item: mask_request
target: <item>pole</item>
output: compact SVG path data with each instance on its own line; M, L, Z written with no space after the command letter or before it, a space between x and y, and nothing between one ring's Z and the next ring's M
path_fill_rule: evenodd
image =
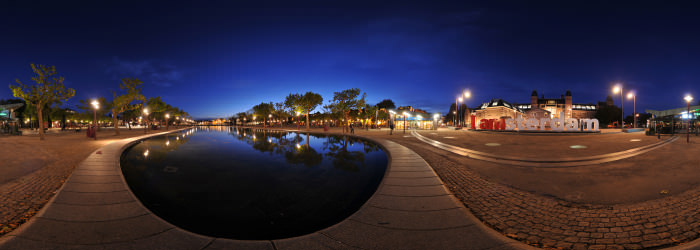
M634 123L633 127L636 128L637 121L636 108L636 93L633 97L633 113L634 111L633 115Z
M404 121L403 132L405 135L406 129L406 115L405 114L403 115Z
M690 127L690 118L689 107L690 101L687 101L687 116L688 114L687 122L688 120L687 124L688 128L687 126L687 143L689 143Z
M621 129L624 129L624 106L623 91L622 87L620 87L621 103Z
M97 140L97 134L96 136L97 131L97 127L96 114L96 108L94 111L94 139Z

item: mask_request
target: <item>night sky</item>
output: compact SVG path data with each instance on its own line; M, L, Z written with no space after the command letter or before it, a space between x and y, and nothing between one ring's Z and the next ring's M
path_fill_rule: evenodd
M73 107L79 100L109 95L109 89L117 89L121 77L137 77L144 81L144 93L147 97L162 96L164 101L187 111L195 118L225 117L246 110L262 101L281 101L289 93L312 91L322 94L325 100L331 99L334 91L357 87L366 92L369 103L375 104L385 98L393 99L397 106L410 105L433 112L445 112L462 89L470 89L473 97L466 103L471 107L494 98L526 103L533 88L546 97L558 97L570 88L575 103L596 103L610 94L614 82L624 82L625 88L638 91L637 110L684 107L683 96L688 92L700 100L700 6L644 4L633 2L580 2L527 4L502 2L492 5L451 2L434 3L333 1L306 2L288 1L206 1L146 3L142 1L89 1L75 2L4 1L0 5L0 99L13 98L8 86L16 77L27 83L31 75L30 63L54 65L66 79L66 85L77 90L66 106ZM631 114L632 101L625 101L625 112Z

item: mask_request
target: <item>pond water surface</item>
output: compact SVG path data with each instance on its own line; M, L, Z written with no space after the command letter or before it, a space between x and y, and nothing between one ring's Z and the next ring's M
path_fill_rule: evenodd
M185 230L209 236L237 239L258 240L286 238L308 234L336 224L349 216L362 206L376 190L384 175L388 161L387 155L374 143L353 137L285 132L275 132L227 127L200 127L166 135L148 138L130 147L122 154L121 167L126 180L132 191L147 208L160 217Z

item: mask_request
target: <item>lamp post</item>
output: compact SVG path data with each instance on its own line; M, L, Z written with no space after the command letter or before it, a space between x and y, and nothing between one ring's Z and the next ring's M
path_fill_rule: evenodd
M403 126L404 124L403 128L403 132L405 135L407 124L406 117L410 115L406 112L403 112L404 123Z
M469 90L465 90L463 94L465 99L469 99L471 96L471 92ZM466 117L461 118L463 119L463 123L466 123L466 120L464 118ZM464 113L464 111L461 112Z
M636 128L637 121L636 106L636 94L633 92L629 92L627 96L628 99L633 99L633 117L634 121L633 128Z
M96 100L94 100L90 103L93 105L94 109L94 125L93 136L96 141L97 139L97 134L96 136L97 128L96 111L99 107L99 102Z
M147 133L148 129L148 110L146 107L143 111L145 117L144 122L145 123L144 126L144 133Z
M436 112L433 116L434 122L434 126L433 124L434 130L436 130L438 129L438 122L439 114L437 113Z
M165 120L166 126L166 132L169 128L169 121L170 115L166 113L165 115L166 121Z
M693 100L692 96L688 95L686 95L684 99L687 103L687 139L687 143L689 143L690 127L690 118L691 116L689 110L689 105L692 100Z
M458 107L458 123L461 127L462 123L462 112L461 108L462 107ZM463 100L463 98L461 97L458 98L459 104L459 106L461 106L461 104Z
M613 93L620 93L621 101L621 129L624 129L624 110L623 106L624 102L623 95L623 88L621 84L619 84L615 86L613 90Z

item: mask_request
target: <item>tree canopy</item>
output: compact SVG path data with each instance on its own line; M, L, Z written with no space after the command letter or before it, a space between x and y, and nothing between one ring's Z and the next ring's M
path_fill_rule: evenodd
M14 96L24 99L27 103L36 107L38 112L39 130L40 140L45 140L42 111L46 105L52 105L67 100L75 95L75 90L71 88L67 88L63 85L64 77L60 76L56 76L57 74L55 66L48 66L31 64L31 67L35 75L30 79L36 83L35 85L24 85L19 79L15 79L18 85L9 84Z
M322 104L323 100L322 95L312 92L307 92L303 95L299 94L291 94L287 96L284 102L285 106L297 112L304 112L306 116L306 120L307 130L310 129L309 119L309 115L310 111L314 109L318 106Z

